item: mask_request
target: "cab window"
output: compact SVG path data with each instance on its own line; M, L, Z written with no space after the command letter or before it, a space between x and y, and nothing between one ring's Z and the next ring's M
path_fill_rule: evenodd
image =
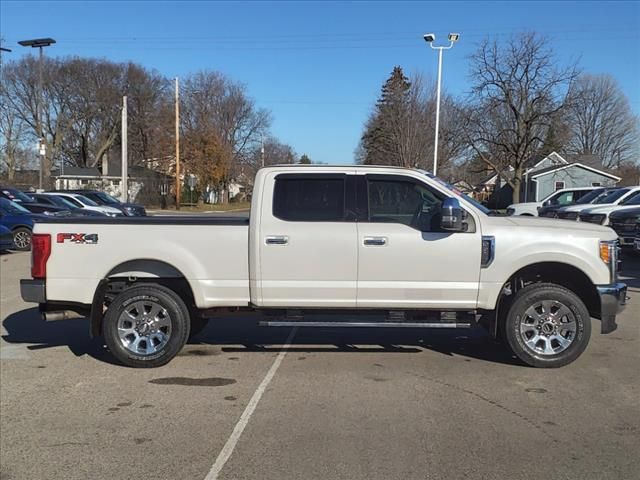
M423 184L408 179L402 180L368 178L368 201L369 221L375 223L400 223L424 231L440 231L441 206L444 199L442 195L433 191Z

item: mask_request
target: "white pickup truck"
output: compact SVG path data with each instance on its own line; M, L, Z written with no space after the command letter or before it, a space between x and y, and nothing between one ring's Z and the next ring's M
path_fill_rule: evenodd
M262 326L464 328L481 323L496 337L501 338L524 363L538 367L558 367L574 361L586 348L591 334L591 316L600 320L602 334L616 329L615 318L626 302L626 286L617 281L619 247L616 234L609 228L586 223L568 224L548 219L498 216L425 171L389 167L288 165L260 169L255 179L250 218L235 218L230 216L45 219L34 226L31 279L21 281L23 300L38 303L46 320L62 319L72 312L88 317L91 335L101 335L114 356L129 367L155 367L169 362L210 317L248 310L260 312Z

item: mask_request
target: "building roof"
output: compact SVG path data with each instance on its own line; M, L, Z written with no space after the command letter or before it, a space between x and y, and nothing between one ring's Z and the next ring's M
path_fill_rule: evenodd
M569 168L576 167L585 169L597 174L608 177L617 181L621 181L621 178L614 175L605 171L601 170L595 168L581 163L576 162L574 163L570 163L563 165L556 165L547 167L536 171L529 175L529 178L534 179L552 173Z

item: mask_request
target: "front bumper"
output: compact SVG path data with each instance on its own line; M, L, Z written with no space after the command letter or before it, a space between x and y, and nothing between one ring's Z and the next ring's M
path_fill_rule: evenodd
M20 279L20 287L22 299L26 302L42 304L46 302L46 288L45 281L40 279Z
M627 293L627 286L622 283L615 283L613 284L597 286L597 290L600 297L601 311L601 333L604 334L610 333L617 329L616 319L616 315L624 310L626 305Z

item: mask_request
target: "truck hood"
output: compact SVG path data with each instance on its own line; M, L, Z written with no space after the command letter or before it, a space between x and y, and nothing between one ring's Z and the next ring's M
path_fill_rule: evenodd
M612 232L611 228L585 222L570 222L556 219L540 217L504 217L505 220L515 225L522 227L527 227L555 229L561 232L570 233L574 236L576 232L587 232L594 233L605 236L611 236Z

